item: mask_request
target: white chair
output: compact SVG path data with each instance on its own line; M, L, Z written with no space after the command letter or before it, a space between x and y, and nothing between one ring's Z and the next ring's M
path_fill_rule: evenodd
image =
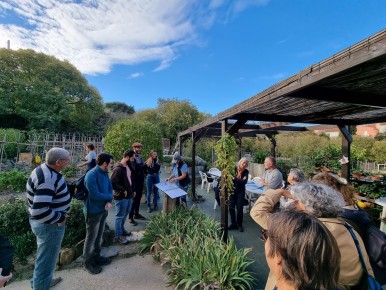
M214 177L212 178L219 178L221 175L221 171L217 168L210 168L208 172Z
M206 173L202 173L203 175L203 179L204 177L206 184L207 182L207 192L209 192L210 187L213 187L213 180L211 181L208 180L208 177Z
M204 173L201 171L199 171L200 176L202 181L201 186L202 189L207 182L209 182L206 180L208 179L204 177Z

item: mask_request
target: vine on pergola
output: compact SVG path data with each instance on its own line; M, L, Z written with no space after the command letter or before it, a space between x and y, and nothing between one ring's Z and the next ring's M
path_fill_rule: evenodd
M226 185L225 186L230 194L233 194L233 189L234 187L233 182L233 178L235 175L235 165L236 161L235 156L237 151L238 145L237 147L236 139L232 136L228 134L224 134L216 144L214 148L216 154L218 158L215 163L217 167L219 167L222 171L221 177L222 179L222 185Z

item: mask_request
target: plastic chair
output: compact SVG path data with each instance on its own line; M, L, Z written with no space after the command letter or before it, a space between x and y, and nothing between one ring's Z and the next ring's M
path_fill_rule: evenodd
M220 175L221 177L221 171L217 168L210 168L208 172L214 175L213 177L219 178Z
M201 186L202 189L204 186L208 181L206 177L204 177L204 173L201 171L199 171L200 176L202 181Z
M205 181L207 184L207 191L208 193L211 186L213 189L213 180L211 181L208 180L208 177L206 173L202 173L203 175L203 177Z

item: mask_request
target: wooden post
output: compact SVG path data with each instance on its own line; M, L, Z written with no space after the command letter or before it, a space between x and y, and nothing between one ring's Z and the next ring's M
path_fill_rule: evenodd
M275 158L276 158L276 140L274 135L270 134L266 134L266 135L269 139L271 143L271 156Z
M193 201L195 201L197 200L196 191L196 166L195 162L196 156L196 147L195 132L192 132L191 136L192 140L192 170L191 183L192 197Z
M342 155L348 158L349 162L345 164L342 164L342 177L346 179L349 183L350 181L350 146L353 139L348 129L348 126L341 125L337 125L342 134Z
M226 244L228 237L228 204L227 206L228 198L228 190L226 186L225 185L225 180L224 176L222 176L221 181L221 192L220 196L221 210L221 227L223 234L223 240ZM227 120L223 120L222 122L221 120L221 135L224 136L226 132L227 126Z

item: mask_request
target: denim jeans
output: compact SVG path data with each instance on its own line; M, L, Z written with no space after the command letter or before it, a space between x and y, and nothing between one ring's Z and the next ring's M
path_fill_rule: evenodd
M96 258L100 256L102 242L103 240L103 234L105 226L105 222L108 215L108 210L98 214L87 214L86 219L86 236L84 244L83 255L85 264L93 264Z
M125 222L129 214L132 202L132 200L130 199L124 199L120 200L115 201L115 210L116 214L115 223L115 235L116 237L121 236L123 235L124 227Z
M176 198L176 204L178 207L181 203L182 202L186 204L187 206L187 195L183 195L183 196ZM186 192L188 191L190 184L187 184L189 185L182 187L183 186L179 186L179 188Z
M147 206L150 207L151 205L151 197L152 189L154 192L153 203L154 207L157 207L157 204L159 199L159 195L158 188L154 185L160 182L160 179L159 174L153 175L148 174L146 179L147 195Z
M48 290L52 279L58 257L60 249L65 230L65 224L59 227L56 223L54 224L46 224L37 222L36 220L30 219L30 223L32 231L36 235L37 246L35 266L33 276L31 283L31 287L35 290Z

